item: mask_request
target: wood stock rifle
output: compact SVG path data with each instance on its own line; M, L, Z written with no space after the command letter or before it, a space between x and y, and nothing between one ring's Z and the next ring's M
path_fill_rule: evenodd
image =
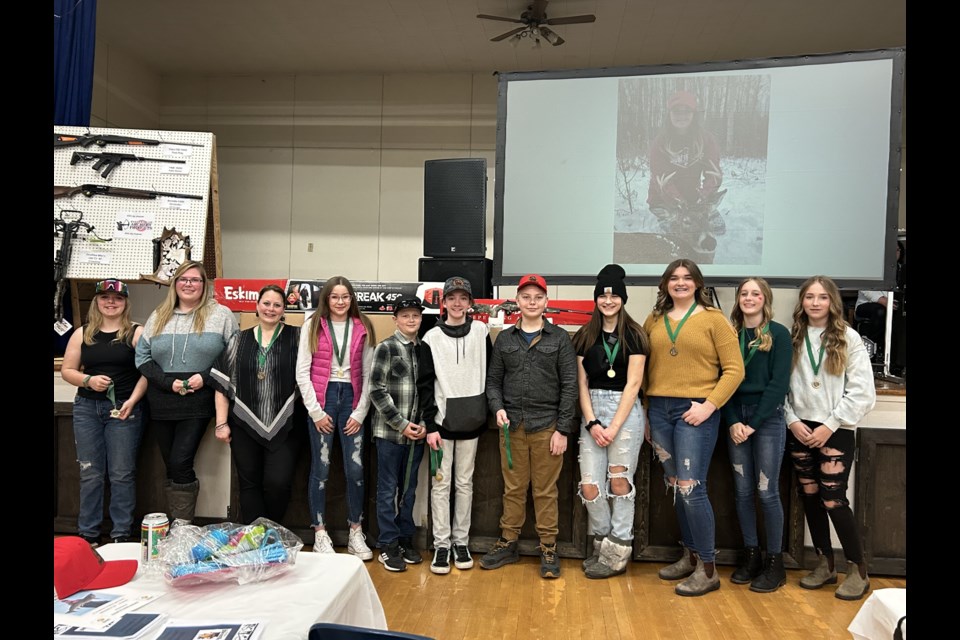
M94 134L90 133L82 135L58 134L54 132L54 148L77 146L87 148L94 144L100 147L104 147L108 144L117 144L131 146L154 146L165 144L199 147L205 146L200 144L176 142L167 142L159 140L147 139L116 135Z
M88 198L97 195L101 195L142 199L154 199L161 197L181 198L198 200L202 200L203 196L127 188L115 187L105 185L85 184L72 187L54 185L53 190L53 196L54 200L73 197L76 195L81 194Z

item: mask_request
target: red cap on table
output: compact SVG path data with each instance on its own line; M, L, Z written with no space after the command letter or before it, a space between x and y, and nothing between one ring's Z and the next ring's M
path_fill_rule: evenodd
M75 536L65 536L54 539L54 590L57 598L62 599L83 590L94 590L120 586L130 581L137 572L138 560L119 560L107 561L82 538Z

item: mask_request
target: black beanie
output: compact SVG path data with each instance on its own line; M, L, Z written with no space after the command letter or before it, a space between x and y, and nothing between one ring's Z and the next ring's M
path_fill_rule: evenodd
M625 271L619 264L608 264L597 274L597 283L594 290L594 300L608 292L617 295L621 298L623 303L627 302L628 297L624 279L626 275Z

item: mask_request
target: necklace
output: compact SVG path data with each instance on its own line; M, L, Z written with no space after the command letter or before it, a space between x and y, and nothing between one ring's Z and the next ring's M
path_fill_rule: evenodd
M280 333L283 327L282 323L278 325L273 334L268 345L264 348L262 340L262 329L261 325L257 325L257 336L258 350L257 357L258 363L257 376L260 381L266 379L266 366L267 354Z
M676 347L676 342L683 326L698 305L695 301L690 308L679 322L674 332L671 328L668 315L664 313L664 321L665 327L672 344L669 354L672 356L678 356L678 351Z
M338 346L336 335L332 322L330 324L330 332L334 354L338 367L333 374L339 378L344 377L344 371L343 364L347 348L350 325L350 319L348 318L344 326L343 344Z
M620 348L620 343L618 339L612 351L609 347L606 338L602 338L602 344L607 357L609 368L607 372L607 377L613 378L617 375L614 369L614 362ZM611 333L611 337L616 338Z
M745 367L747 366L754 356L759 346L759 339L753 346L747 354L746 349L746 335L747 329L745 326L739 333L740 350L743 357ZM763 335L767 333L769 329L769 325L765 325L759 335Z
M821 385L818 375L822 363L825 346L821 343L818 360L814 362L814 357L812 345L809 338L809 334L804 336L807 353L814 375L814 379L811 385L814 389L819 389Z

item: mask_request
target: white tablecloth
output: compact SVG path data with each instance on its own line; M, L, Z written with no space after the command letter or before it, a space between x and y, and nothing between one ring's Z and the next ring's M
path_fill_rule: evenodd
M138 612L164 612L172 618L207 620L241 620L253 618L267 619L263 640L306 640L310 626L317 621L330 622L381 629L387 629L384 611L371 579L361 560L348 554L320 554L300 551L295 564L287 573L267 581L242 585L232 582L176 587L168 584L161 577L149 578L144 576L142 566L135 578L126 585L106 590L112 593L133 594L144 591L165 591L166 595L142 607ZM136 543L105 544L97 549L106 560L139 558L140 545Z
M891 640L900 618L906 615L906 588L887 588L874 590L863 604L848 628L855 640ZM906 639L905 624L903 638Z

